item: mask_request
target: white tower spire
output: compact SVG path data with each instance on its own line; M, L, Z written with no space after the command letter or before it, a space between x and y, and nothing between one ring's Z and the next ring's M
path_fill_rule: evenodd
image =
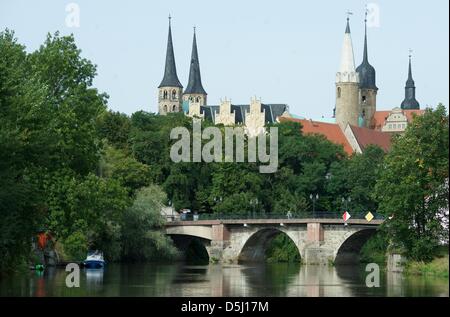
M358 119L360 115L359 92L359 75L355 69L354 56L350 30L349 21L349 17L347 17L347 22L341 56L341 61L340 68L336 75L336 103L335 112L336 122L338 123L342 130L345 130L348 124L355 126L358 126Z
M336 82L359 82L359 77L355 69L355 65L353 48L350 29L349 22L349 17L347 17L347 23L341 54L341 61L339 71L336 77ZM352 14L349 11L348 14Z

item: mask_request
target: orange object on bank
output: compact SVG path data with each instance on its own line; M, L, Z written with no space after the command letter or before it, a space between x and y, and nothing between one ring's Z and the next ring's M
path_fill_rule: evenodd
M45 232L42 232L38 234L38 245L41 250L43 250L47 244L48 236Z

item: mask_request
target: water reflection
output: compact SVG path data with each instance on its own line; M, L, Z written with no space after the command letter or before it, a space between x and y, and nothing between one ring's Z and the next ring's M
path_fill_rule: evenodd
M178 264L165 265L147 264L129 264L118 265L112 264L104 269L81 270L80 288L67 288L65 284L67 273L64 269L47 269L44 273L30 272L0 280L0 296L34 296L38 297L53 296L182 296L186 297L199 296L228 296L239 297L254 296L258 297L275 296L317 297L380 296L449 296L448 278L437 278L418 276L405 277L401 274L387 272L381 267L380 288L368 288L365 284L366 273L363 266L304 266L289 264L266 264L246 266L242 265L221 265L189 266Z
M99 292L102 290L103 286L103 279L104 271L103 267L98 269L85 269L86 285L87 290L90 292Z

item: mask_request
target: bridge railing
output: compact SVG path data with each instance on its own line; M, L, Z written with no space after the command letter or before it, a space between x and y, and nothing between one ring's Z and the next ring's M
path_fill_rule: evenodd
M312 212L307 212L293 213L289 215L288 213L280 214L282 213L251 213L229 214L209 213L211 214L185 214L179 219L189 221L196 220L239 220L266 219L342 219L343 212L318 211ZM356 212L354 213L350 212L351 215L351 219L365 219L367 212ZM374 219L382 220L385 218L380 214L372 212Z

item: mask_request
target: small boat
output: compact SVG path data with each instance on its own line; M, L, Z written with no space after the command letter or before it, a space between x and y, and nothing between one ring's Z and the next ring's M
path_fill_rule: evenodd
M84 266L87 268L102 268L105 266L105 262L103 257L103 253L101 251L95 250L88 252L88 254L86 260L83 261Z

